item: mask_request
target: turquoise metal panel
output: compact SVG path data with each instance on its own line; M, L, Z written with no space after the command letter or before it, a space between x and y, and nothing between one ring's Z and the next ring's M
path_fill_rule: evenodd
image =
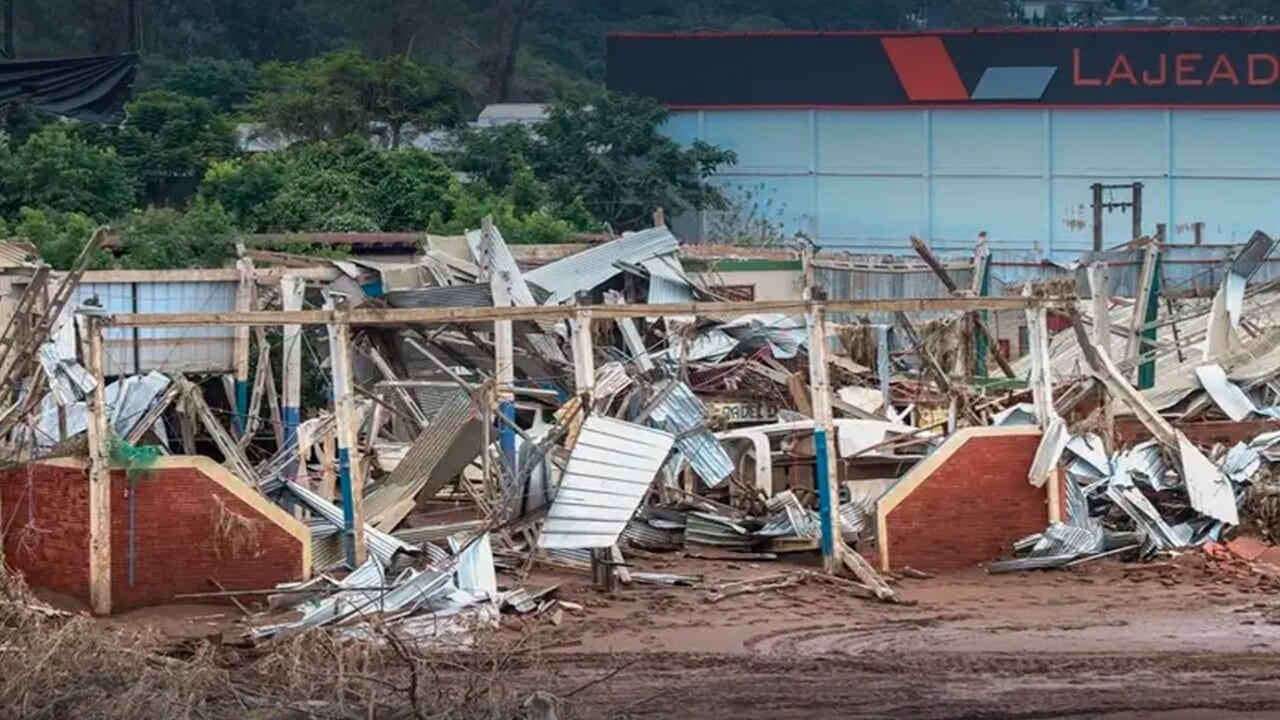
M992 176L1040 174L1044 171L1044 138L1043 111L1005 110L986 111L932 111L932 174L972 174Z
M868 112L818 111L817 116L817 168L819 173L864 175L895 174L921 175L926 161L922 142L923 118L919 111L872 111Z
M738 152L738 163L733 169L733 173L766 174L809 173L811 165L811 129L808 111L732 111L732 112L705 112L704 139L712 144Z

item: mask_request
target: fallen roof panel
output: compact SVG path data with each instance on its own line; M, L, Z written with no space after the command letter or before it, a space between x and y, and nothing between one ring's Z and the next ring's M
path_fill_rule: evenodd
M670 433L602 416L592 416L584 422L542 529L538 545L543 548L572 549L609 547L615 543L651 485L653 479L672 448L675 438Z

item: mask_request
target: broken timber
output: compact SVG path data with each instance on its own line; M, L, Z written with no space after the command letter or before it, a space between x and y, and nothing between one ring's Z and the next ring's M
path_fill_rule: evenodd
M171 327L237 325L329 324L390 325L495 321L500 320L524 321L569 319L575 311L572 306L549 305L533 307L363 308L345 310L260 311L211 313L142 313L103 315L104 324L117 327ZM987 310L1019 310L1031 307L1062 307L1074 304L1074 297L941 297L925 298L831 301L823 303L828 313L925 312ZM736 317L766 313L805 313L814 302L774 301L593 305L593 316L602 319L639 318L669 315L712 315Z

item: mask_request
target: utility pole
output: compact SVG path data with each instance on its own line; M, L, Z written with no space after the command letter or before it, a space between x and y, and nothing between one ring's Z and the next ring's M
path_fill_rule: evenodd
M1104 243L1103 220L1103 211L1122 210L1131 210L1131 241L1142 237L1142 213L1143 183L1135 182L1130 184L1111 184L1095 183L1091 185L1092 197L1092 218L1093 252L1102 252ZM1104 200L1104 192L1108 190L1129 190L1131 198L1129 201L1121 201L1109 202Z

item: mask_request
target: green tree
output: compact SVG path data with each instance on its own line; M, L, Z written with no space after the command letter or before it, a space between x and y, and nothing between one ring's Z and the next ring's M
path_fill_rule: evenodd
M248 113L268 131L289 140L331 140L353 135L364 137L384 135L392 148L399 147L405 130L410 127L422 131L459 124L470 111L471 98L464 89L440 70L399 57L371 60L355 52L345 51L329 54L296 64L271 63L263 67L263 89L253 97Z
M116 144L130 176L138 186L142 195L151 204L168 205L184 202L193 192L212 161L230 157L236 150L235 134L229 122L216 112L208 101L167 91L145 92L128 105L128 113Z
M197 57L163 68L155 85L156 89L205 100L219 113L229 114L249 99L257 89L259 81L258 70L254 64L246 60Z
M0 189L0 207L4 216L11 217L22 207L47 208L55 211L81 213L98 220L108 220L125 214L133 203L134 195L123 162L113 149L89 143L74 127L64 123L52 123L44 127L27 139L16 152L0 154Z
M947 11L949 24L953 27L960 28L1002 27L1017 24L1004 0L953 0L948 7Z
M197 200L186 214L167 208L156 208L135 212L128 217L120 234L121 256L119 264L125 268L148 269L163 269L197 267L218 267L224 265L233 254L235 232L230 217L223 208L213 202Z
M457 169L470 174L498 192L505 192L516 176L522 158L534 176L561 204L580 200L599 221L621 230L647 226L654 208L661 207L672 214L691 209L724 207L725 197L704 181L716 170L737 160L733 153L699 141L685 149L660 132L668 113L653 101L596 90L574 94L551 105L547 122L532 127L510 126L461 134L454 160Z
M64 270L70 269L94 231L96 224L90 217L79 213L24 207L18 213L11 230L13 237L31 242L38 248L42 259L55 269ZM109 255L100 249L90 261L90 267L106 267L109 263Z

